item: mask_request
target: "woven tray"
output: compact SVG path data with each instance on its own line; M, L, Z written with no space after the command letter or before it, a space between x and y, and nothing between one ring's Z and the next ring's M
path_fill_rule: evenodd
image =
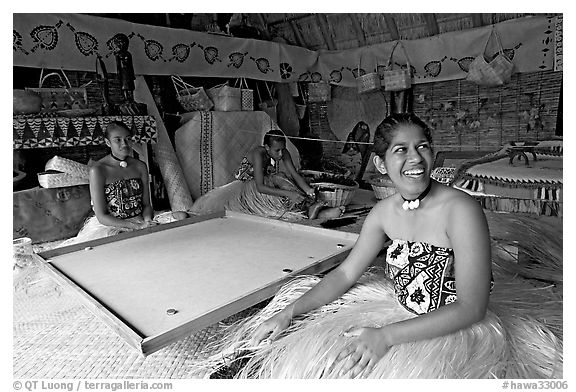
M378 174L379 175L374 175L369 178L368 182L371 186L377 199L384 199L396 193L396 189L393 183L387 174L382 175Z
M55 156L46 163L45 168L46 171L56 171L68 174L75 177L84 178L89 179L89 168L87 165L68 159L57 156Z
M53 170L49 170L49 171L38 173L38 181L40 185L44 188L56 188L72 186L79 185L88 184L89 182L88 178L84 177L80 177L58 171Z

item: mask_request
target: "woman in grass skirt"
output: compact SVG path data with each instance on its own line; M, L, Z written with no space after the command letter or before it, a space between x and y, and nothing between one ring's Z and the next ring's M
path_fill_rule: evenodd
M234 326L219 346L219 352L199 365L216 371L224 365L234 369L235 377L270 378L562 378L562 299L547 287L508 273L500 266L503 261L491 256L491 241L486 218L479 204L465 193L430 179L433 161L431 133L427 125L413 114L393 114L385 119L376 130L374 163L378 170L389 175L397 190L396 194L378 202L366 219L356 245L344 262L321 279L314 276L298 277L283 287L269 304L254 316ZM367 271L385 244L388 244L385 269Z

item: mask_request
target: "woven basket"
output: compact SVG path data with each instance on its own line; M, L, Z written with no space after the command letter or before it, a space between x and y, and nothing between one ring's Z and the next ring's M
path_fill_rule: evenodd
M70 174L52 170L44 172L38 173L38 181L40 185L44 188L58 188L79 185L89 184L88 178L78 177L74 176Z
M502 85L510 79L514 69L513 61L504 53L503 48L498 32L493 28L484 48L484 51L471 62L466 79L482 86L497 86ZM495 35L498 48L498 53L494 59L488 62L485 57L486 49L492 35Z
M42 67L40 74L39 88L31 88L27 87L26 90L33 91L39 94L42 99L41 112L57 112L61 110L78 109L84 109L88 108L88 101L87 88L91 81L79 87L73 87L63 69L59 69L61 73L54 72L44 75L44 70ZM42 87L47 79L52 77L57 77L60 83L60 87Z
M249 88L247 82L245 78L239 78L235 86L240 88L241 94L241 111L254 111L254 90Z
M401 41L397 41L390 54L386 69L382 74L385 91L399 91L409 89L412 83L411 70L410 62L405 48ZM393 54L398 45L402 48L406 61L406 69L393 69Z
M56 171L65 173L69 174L74 177L89 179L89 169L88 165L82 164L73 160L68 159L57 156L55 156L46 163L45 168L46 171Z
M308 88L308 102L326 102L331 101L331 86L327 82L321 81L322 82L309 83Z
M362 57L362 53L360 56L358 68L358 75L355 80L356 80L357 88L358 93L363 94L361 93L366 93L378 90L381 88L381 83L379 74L376 72L370 72L360 76L360 69ZM376 60L376 70L378 67L378 63Z
M387 174L382 175L378 174L370 177L368 181L372 188L377 199L384 199L396 193L396 189L393 183Z
M171 76L177 95L177 100L184 110L189 111L209 111L214 105L206 93L203 87L195 87L184 81L183 79L176 75Z
M340 176L338 175L333 173L311 170L303 169L299 171L299 174L304 178L310 183L315 181L322 177L327 178L336 178Z
M325 202L327 206L332 207L346 206L351 202L357 189L359 188L359 184L355 182L355 186L350 186L331 183L323 182L311 183L311 186L316 189L316 192L320 200Z
M213 87L207 90L207 94L212 101L214 105L214 111L242 111L242 104L241 89L229 86L226 83Z

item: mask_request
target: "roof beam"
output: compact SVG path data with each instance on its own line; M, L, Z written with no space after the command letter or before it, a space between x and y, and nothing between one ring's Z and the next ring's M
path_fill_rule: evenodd
M304 14L291 17L290 18L286 17L283 19L272 22L269 23L268 26L272 26L283 23L288 22L298 21L298 20L311 16L315 15L314 14L308 13L309 14Z
M481 13L473 13L472 15L471 13L472 22L472 26L475 28L484 26L484 23L483 18Z
M330 35L328 25L327 19L325 14L316 14L316 18L319 24L320 29L324 39L327 45L329 50L336 50L336 47L332 38Z
M295 21L291 20L292 21L288 21L288 23L294 34L295 40L297 45L300 46L305 46L303 38L298 26L297 26Z
M436 18L434 13L425 13L423 15L429 32L429 36L439 35L439 29Z
M354 29L360 46L365 46L366 44L366 39L363 28L357 18L356 14L348 14L350 18Z
M262 13L258 13L257 16L261 24L262 24L263 30L262 32L264 37L266 40L270 40L271 38L271 36L268 29L268 24L267 24L264 16Z
M392 16L389 14L383 14L386 24L391 36L392 40L397 40L400 38L396 23Z

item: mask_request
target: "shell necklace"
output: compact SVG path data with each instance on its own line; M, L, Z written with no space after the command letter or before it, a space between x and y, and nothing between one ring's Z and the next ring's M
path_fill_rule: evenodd
M128 164L127 164L126 160L123 160L117 157L111 152L110 154L112 157L114 159L119 162L119 166L123 168L126 168Z
M402 205L403 210L407 211L408 210L412 210L417 209L420 205L421 200L423 200L428 194L431 189L432 184L432 180L431 179L428 185L424 191L416 198L411 200L404 198L401 194L401 196L404 201Z

